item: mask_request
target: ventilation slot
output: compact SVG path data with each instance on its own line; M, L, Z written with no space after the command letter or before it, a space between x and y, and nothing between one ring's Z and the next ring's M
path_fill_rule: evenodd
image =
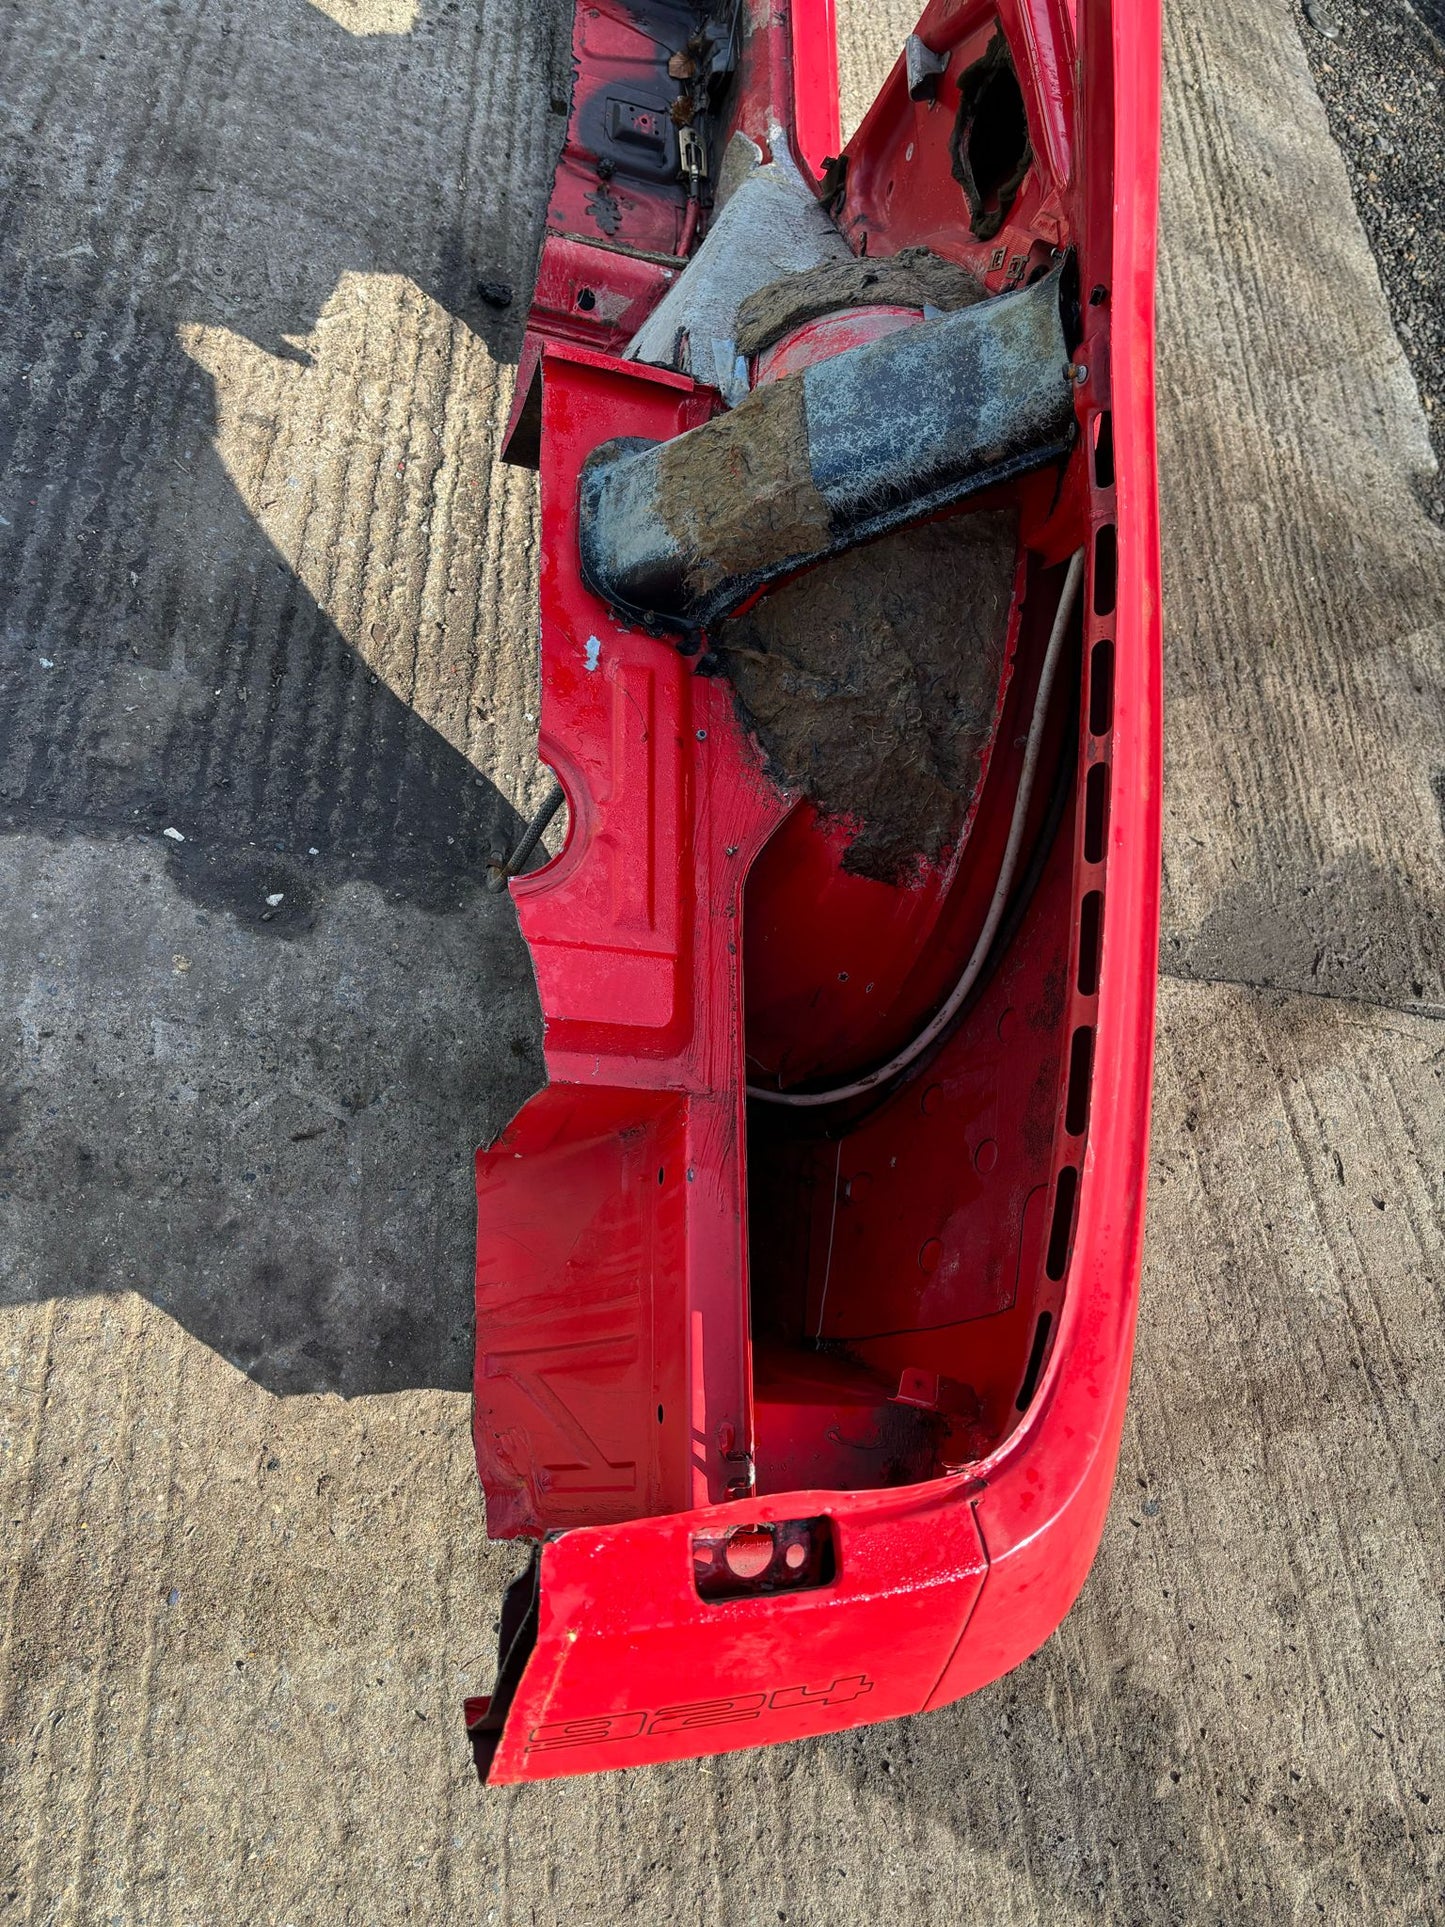
M1045 1360L1052 1323L1052 1313L1045 1311L1040 1314L1037 1322L1032 1346L1023 1382L1016 1402L1019 1412L1026 1410L1034 1397Z
M1112 726L1114 653L1112 641L1100 640L1092 649L1090 663L1089 728L1096 737L1106 735Z
M1117 580L1117 541L1114 524L1108 524L1098 530L1095 539L1093 583L1093 605L1095 614L1101 618L1113 614L1116 604Z
M1077 980L1079 993L1085 997L1093 997L1098 991L1103 894L1096 890L1086 894L1081 905L1078 974Z
M1072 1039L1065 1119L1066 1131L1073 1136L1081 1136L1087 1124L1092 1066L1093 1032L1091 1026L1077 1028Z
M1062 1279L1068 1259L1073 1223L1074 1207L1078 1186L1078 1170L1071 1165L1060 1169L1057 1180L1053 1216L1046 1262L1046 1271L1049 1278L1055 1281Z
M1096 486L1101 490L1113 488L1115 478L1111 412L1105 411L1096 417L1094 427L1094 469Z
M1102 861L1105 848L1108 782L1108 765L1096 762L1090 769L1086 782L1084 845L1085 862L1096 864Z

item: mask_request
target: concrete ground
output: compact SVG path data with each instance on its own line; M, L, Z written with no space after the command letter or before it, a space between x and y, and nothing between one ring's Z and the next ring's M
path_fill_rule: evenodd
M1116 1499L1095 1573L1064 1629L1016 1675L942 1714L786 1749L530 1790L483 1794L470 1773L458 1702L488 1675L496 1604L517 1556L486 1544L466 1432L470 1152L538 1080L535 1004L512 913L475 881L531 799L536 516L531 478L494 465L555 139L556 13L529 0L11 1L0 43L0 1387L0 1921L19 1924L656 1923L1433 1921L1442 1911L1442 1289L1445 1285L1445 538L1420 507L1426 427L1286 0L1174 0L1168 15L1159 370L1169 689L1166 887L1150 1236L1135 1386ZM848 111L855 119L911 24L911 0L840 0ZM473 301L477 278L514 281L519 301L500 319Z
M1302 43L1332 131L1341 148L1355 206L1375 254L1393 321L1419 388L1437 460L1445 456L1445 0L1296 0ZM1445 523L1445 479L1437 474L1422 495L1429 514Z

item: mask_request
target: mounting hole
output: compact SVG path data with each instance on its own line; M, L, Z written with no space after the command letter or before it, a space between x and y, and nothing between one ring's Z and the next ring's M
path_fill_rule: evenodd
M581 310L591 312L596 306L597 296L591 288L584 287L576 295L576 306Z
M737 1531L727 1543L724 1557L729 1570L739 1579L754 1579L760 1577L771 1565L774 1548L773 1534L768 1530L743 1528Z

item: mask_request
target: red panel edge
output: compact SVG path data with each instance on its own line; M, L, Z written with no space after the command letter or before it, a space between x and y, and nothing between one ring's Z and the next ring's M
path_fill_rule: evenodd
M1113 0L1115 187L1113 210L1112 371L1120 582L1133 591L1121 597L1116 630L1114 780L1132 807L1113 813L1096 1046L1096 1091L1076 1236L1060 1330L1036 1402L1003 1449L978 1469L987 1486L977 1510L990 1561L989 1579L966 1635L928 1704L941 1705L987 1685L1037 1650L1056 1628L1083 1586L1096 1553L1111 1495L1126 1404L1144 1228L1159 929L1162 781L1162 636L1154 388L1154 305L1161 63L1160 14L1152 0Z
M799 159L815 179L821 179L826 162L841 152L838 53L834 0L793 0L791 20L793 57L794 137Z
M628 1767L789 1741L919 1711L980 1595L987 1567L964 1480L864 1493L797 1493L553 1537L543 1548L538 1633L486 1780L502 1785ZM840 1547L835 1583L806 1592L709 1603L700 1599L692 1580L691 1536L706 1527L820 1515L829 1516Z
M1120 599L1117 624L1113 779L1132 807L1111 813L1108 892L1098 1010L1094 1105L1074 1248L1057 1338L1034 1404L1006 1445L971 1476L880 1494L803 1493L611 1527L575 1529L543 1548L543 1622L489 1780L506 1783L750 1747L941 1705L994 1680L1036 1650L1057 1626L1088 1575L1107 1511L1125 1408L1143 1232L1158 933L1162 758L1160 574L1153 408L1153 303L1160 69L1159 18L1154 0L1083 0L1082 13L1110 34L1115 119L1110 302ZM817 1512L858 1527L857 1555L910 1571L902 1586L881 1569L852 1595L773 1598L705 1608L691 1591L684 1536L709 1519L731 1524ZM836 70L831 0L797 0L792 16L797 75L814 71L799 39L825 17ZM952 1535L956 1556L935 1587L917 1580L918 1563ZM798 145L812 165L818 129L803 135L800 97ZM848 1663L841 1673L830 1662L835 1627ZM911 1593L929 1622L920 1628L908 1614ZM608 1600L621 1616L615 1627L598 1619ZM604 364L575 349L566 358L583 367ZM772 1672L796 1656L795 1677ZM858 1669L873 1652L876 1678ZM769 1677L751 1675L766 1653Z

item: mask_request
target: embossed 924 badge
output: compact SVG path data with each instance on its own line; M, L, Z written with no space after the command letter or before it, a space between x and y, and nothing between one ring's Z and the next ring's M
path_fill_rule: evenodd
M873 1683L864 1673L839 1678L826 1687L792 1686L771 1691L724 1696L652 1710L635 1710L604 1715L578 1717L539 1725L529 1733L525 1750L539 1752L692 1730L761 1719L770 1713L843 1705L873 1691Z

